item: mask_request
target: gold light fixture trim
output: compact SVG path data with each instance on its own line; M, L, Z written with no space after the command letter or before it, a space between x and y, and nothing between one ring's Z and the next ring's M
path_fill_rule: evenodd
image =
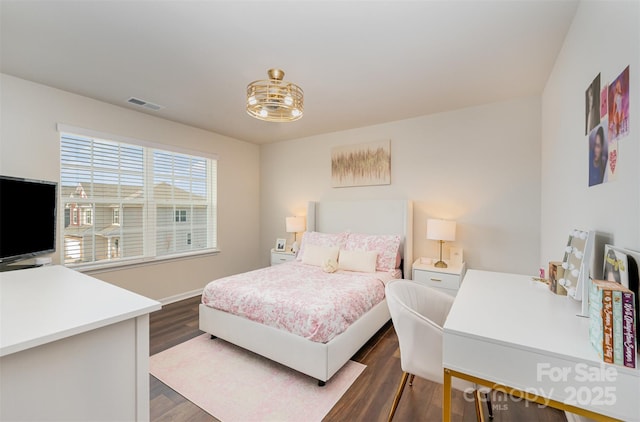
M280 69L270 69L267 71L269 79L265 80L258 80L250 83L247 87L247 96L246 105L247 113L251 116L264 121L275 122L290 122L298 120L303 116L304 106L303 91L298 85L283 80L285 72Z

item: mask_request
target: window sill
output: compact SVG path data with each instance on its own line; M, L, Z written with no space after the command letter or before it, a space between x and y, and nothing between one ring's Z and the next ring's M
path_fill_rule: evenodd
M69 268L84 273L91 274L96 274L108 272L124 270L175 261L179 261L205 257L219 254L221 250L215 249L209 249L209 250L198 252L193 252L184 254L161 257L135 259L123 261L104 263L97 263L70 265L66 266Z

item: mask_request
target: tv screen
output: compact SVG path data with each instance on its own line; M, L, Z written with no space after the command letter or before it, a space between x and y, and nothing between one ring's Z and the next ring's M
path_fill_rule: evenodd
M56 247L56 221L57 183L53 182L12 177L8 176L0 176L0 264L5 264L43 254L55 252Z

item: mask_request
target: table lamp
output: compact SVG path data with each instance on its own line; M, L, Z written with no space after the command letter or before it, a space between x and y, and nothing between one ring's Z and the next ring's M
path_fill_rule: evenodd
M427 219L427 239L432 240L438 240L440 244L440 255L439 260L433 265L438 268L447 268L448 266L442 259L442 246L445 241L455 241L456 222L438 219Z
M294 242L291 249L294 253L297 253L299 247L297 243L297 232L304 232L306 228L305 218L300 216L295 216L293 217L286 217L286 233L294 233Z

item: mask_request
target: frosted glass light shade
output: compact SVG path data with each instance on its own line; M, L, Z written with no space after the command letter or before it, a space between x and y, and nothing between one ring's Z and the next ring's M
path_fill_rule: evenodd
M427 239L432 240L453 241L455 240L456 226L456 222L452 221L437 219L427 219Z
M306 230L306 225L304 217L297 216L295 217L286 217L286 232L290 233L294 233L303 232Z

